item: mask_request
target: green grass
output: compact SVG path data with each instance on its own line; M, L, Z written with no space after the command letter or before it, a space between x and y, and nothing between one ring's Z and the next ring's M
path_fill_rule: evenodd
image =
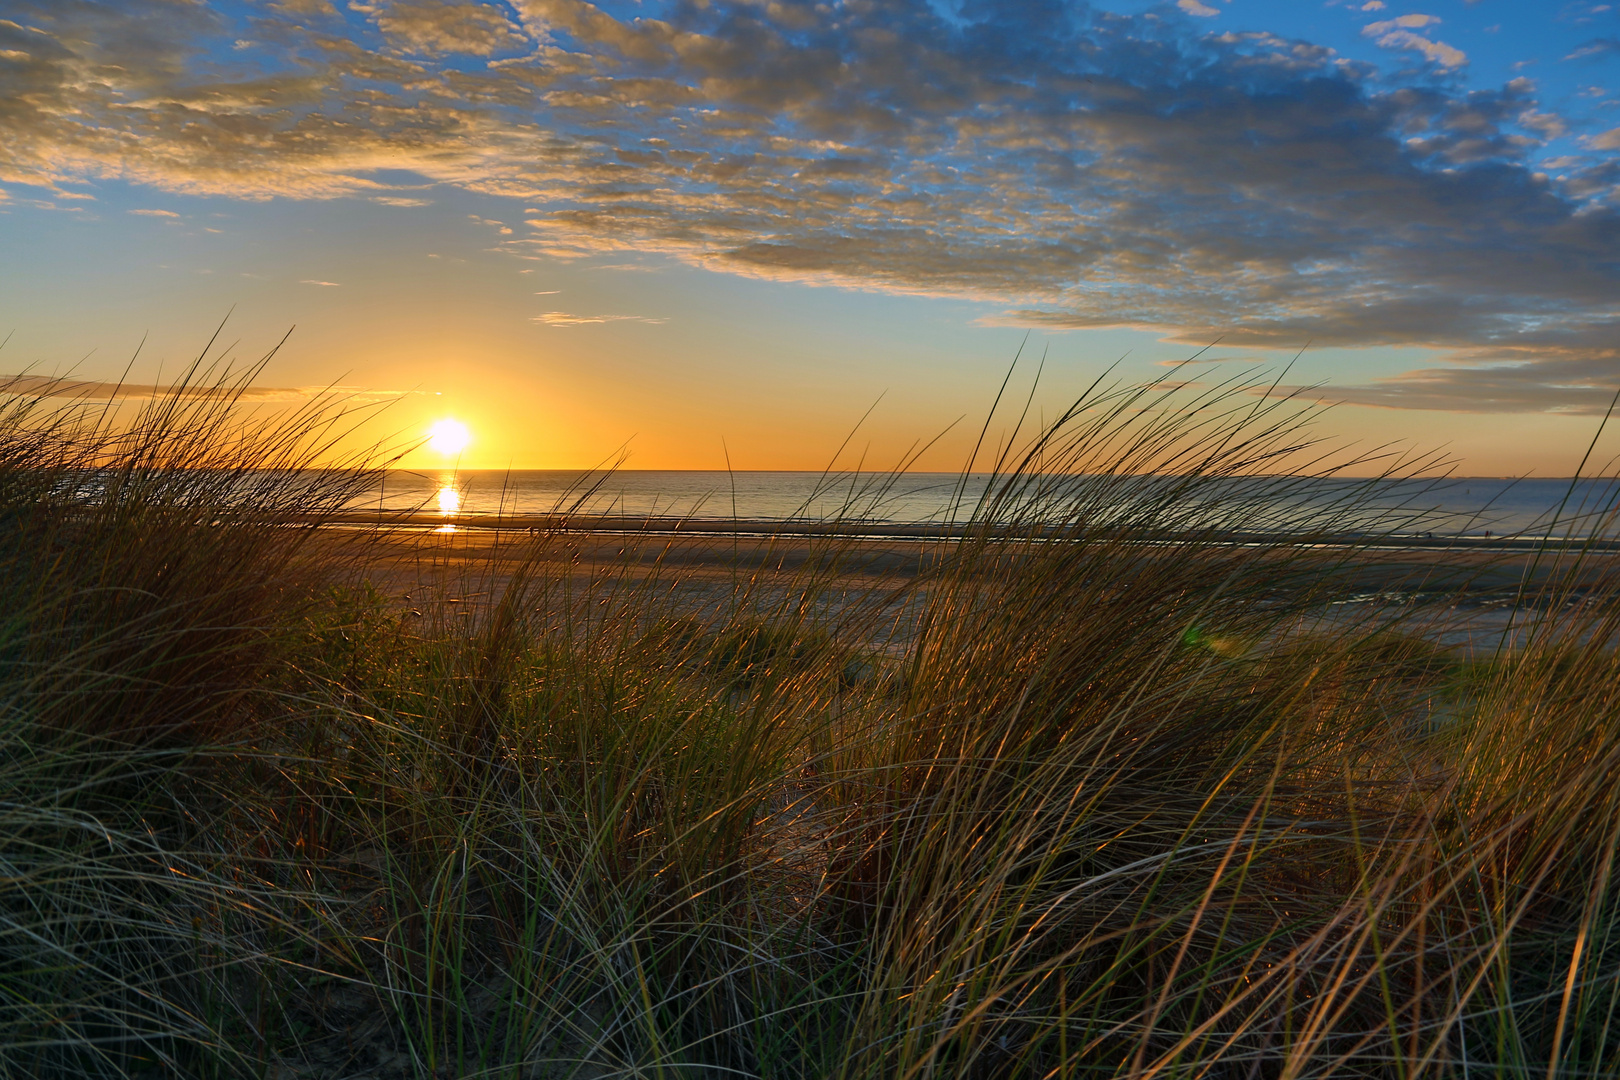
M862 547L830 539L782 585L767 550L707 609L682 602L673 567L569 569L567 534L538 537L502 592L471 618L379 593L284 512L335 510L369 479L360 467L286 475L326 456L345 419L320 409L247 428L226 380L220 393L176 395L127 418L13 400L0 414L0 1076L393 1077L1237 1077L1600 1076L1620 1072L1620 914L1613 859L1620 834L1620 607L1605 584L1567 604L1565 577L1522 600L1523 645L1479 660L1437 647L1397 609L1325 624L1319 614L1355 571L1356 552L1297 544L1223 545L1224 526L1259 528L1316 475L1304 413L1229 386L1195 399L1154 386L1100 391L999 455L992 495L964 512L970 535L893 589L845 590ZM1368 488L1353 489L1319 527L1366 526ZM1264 498L1237 505L1231 478L1268 473ZM1148 469L1181 476L1176 486L1140 484Z

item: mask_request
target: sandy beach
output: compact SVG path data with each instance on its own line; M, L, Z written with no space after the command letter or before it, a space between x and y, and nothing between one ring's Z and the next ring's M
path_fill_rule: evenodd
M577 522L567 530L531 528L338 526L320 529L314 547L322 559L340 558L351 572L407 611L453 610L455 617L474 618L505 592L519 574L556 598L651 588L661 594L661 611L680 615L702 615L741 601L764 613L794 597L813 591L817 606L869 613L929 587L917 580L950 559L960 540L894 536L816 534L806 527L772 534L765 523L686 522L684 529L634 528L631 520ZM1559 583L1569 590L1573 603L1612 580L1620 555L1608 551L1536 550L1526 543L1510 540L1312 545L1310 554L1332 581L1319 599L1321 619L1330 624L1384 617L1406 630L1450 645L1493 646L1523 590ZM1254 537L1232 537L1230 544L1254 545ZM1147 541L1143 553L1154 558L1155 543ZM1277 548L1277 558L1287 558L1289 547Z

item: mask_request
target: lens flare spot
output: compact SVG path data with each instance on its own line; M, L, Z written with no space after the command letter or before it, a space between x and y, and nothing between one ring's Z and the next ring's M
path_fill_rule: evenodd
M459 421L447 418L435 422L428 430L428 448L444 456L451 457L459 455L471 442L471 435L467 427Z
M1224 658L1231 659L1243 658L1250 650L1253 643L1234 636L1212 632L1196 626L1189 626L1182 635L1182 643L1187 648L1207 651Z

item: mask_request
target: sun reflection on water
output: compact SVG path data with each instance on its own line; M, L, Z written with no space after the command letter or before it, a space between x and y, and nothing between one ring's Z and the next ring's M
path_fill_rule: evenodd
M455 516L459 511L462 499L460 492L450 483L443 483L437 493L438 512L444 516ZM451 523L446 523L433 531L441 533L452 533L456 531L456 526Z

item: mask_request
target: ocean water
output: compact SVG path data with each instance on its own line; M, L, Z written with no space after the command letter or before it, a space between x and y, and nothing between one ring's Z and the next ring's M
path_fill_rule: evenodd
M1173 522L1256 531L1318 527L1441 536L1534 535L1615 531L1607 513L1618 497L1615 483L1605 480L1459 478L1446 480L1371 481L1344 479L1305 481L1276 478L1189 482L1173 477L1049 477L1032 480L1002 504L1005 515L1015 503L1022 518L1062 518L1072 513L1095 520L1164 520L1168 505ZM988 476L933 473L908 474L620 470L609 474L562 470L449 470L434 472L392 471L354 507L422 511L451 521L568 513L758 521L843 520L899 524L934 523L967 519L992 487Z

